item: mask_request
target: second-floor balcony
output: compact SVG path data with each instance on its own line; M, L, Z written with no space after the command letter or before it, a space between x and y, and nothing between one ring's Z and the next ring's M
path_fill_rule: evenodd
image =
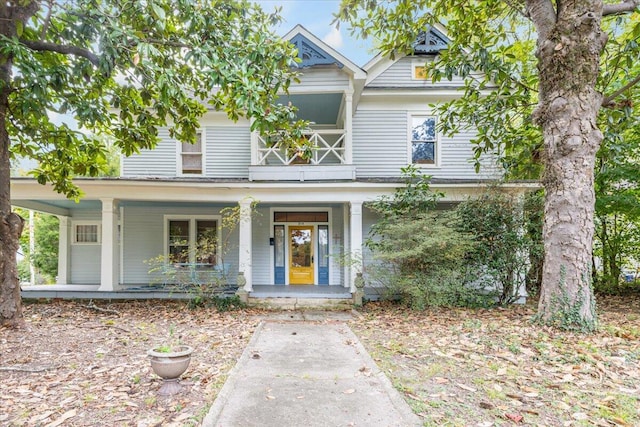
M249 168L249 179L257 181L268 180L310 181L315 180L355 180L355 168L351 163L350 139L345 129L328 129L320 130L314 129L306 133L302 150L283 146L279 143L272 144L263 136L256 133L252 135L252 164Z

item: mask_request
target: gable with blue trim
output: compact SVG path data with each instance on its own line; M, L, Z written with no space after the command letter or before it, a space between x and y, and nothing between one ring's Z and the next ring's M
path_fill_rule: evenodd
M298 34L291 38L290 43L296 46L298 52L298 56L301 60L301 62L295 65L299 68L306 68L318 65L335 65L339 68L343 68L344 64L343 64L320 47L301 34Z
M432 27L427 31L421 32L418 36L414 44L414 54L431 54L440 52L442 50L446 49L450 41L443 33Z

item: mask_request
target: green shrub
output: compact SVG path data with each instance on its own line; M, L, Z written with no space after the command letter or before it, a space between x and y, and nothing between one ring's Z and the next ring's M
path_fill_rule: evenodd
M407 186L396 190L393 196L381 198L368 206L380 215L380 219L372 228L365 245L373 254L373 262L367 264L366 279L369 283L385 289L383 296L398 299L409 306L420 309L432 306L458 306L485 307L496 303L507 304L519 298L519 289L524 286L530 264L529 253L540 257L541 239L535 237L540 229L541 215L534 203L530 214L523 212L523 206L511 197L494 188L476 199L470 199L459 204L454 210L446 211L437 210L438 202L442 195L429 190L429 179L413 167L408 167L403 170Z
M518 289L525 287L526 278L529 271L529 252L538 250L538 243L531 238L527 232L528 225L521 205L514 197L499 192L498 188L492 188L480 197L468 200L460 204L456 210L459 219L458 228L463 231L472 234L476 245L471 256L476 264L482 266L488 283L498 290L498 303L503 304L509 304L518 299Z

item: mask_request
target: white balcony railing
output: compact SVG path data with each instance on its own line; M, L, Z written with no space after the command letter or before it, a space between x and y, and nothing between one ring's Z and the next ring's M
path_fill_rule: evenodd
M337 165L346 164L345 130L339 129L335 130L312 130L305 134L308 141L306 144L312 146L312 154L310 159L308 159L308 164L313 165ZM262 135L257 135L257 144L255 165L287 165L300 163L300 159L296 153L282 147L277 143L270 147Z

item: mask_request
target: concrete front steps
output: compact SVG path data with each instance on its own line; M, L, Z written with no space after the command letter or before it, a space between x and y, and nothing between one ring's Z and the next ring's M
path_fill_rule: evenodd
M291 297L254 297L250 296L247 300L247 304L250 306L278 310L292 310L311 309L334 310L349 310L353 308L353 301L351 297L347 298L325 298Z
M246 303L251 306L266 308L290 310L309 309L338 310L346 310L353 308L353 300L352 295L347 287L339 286L295 285L291 286L263 285L256 285L248 295L244 295Z

